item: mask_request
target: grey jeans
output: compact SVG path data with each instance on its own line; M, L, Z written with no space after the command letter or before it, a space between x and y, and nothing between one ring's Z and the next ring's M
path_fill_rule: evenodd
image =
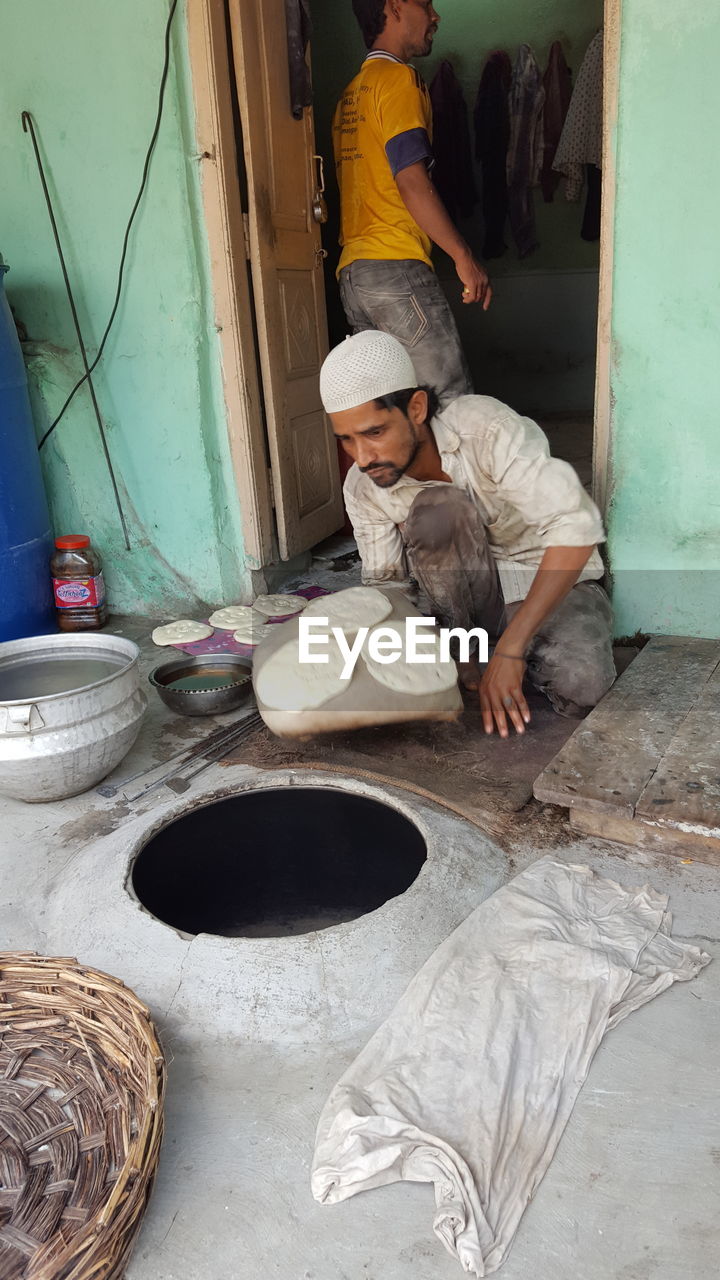
M464 628L483 627L495 640L520 607L520 602L505 604L493 555L478 510L470 498L458 488L446 486L423 490L415 499L401 529L409 567L439 625ZM565 716L585 716L612 686L616 675L612 651L613 614L608 597L597 582L587 581L576 584L536 635L526 656L528 680L546 695L556 711Z
M347 320L354 333L369 329L378 329L389 333L400 341L409 353L415 368L418 384L436 390L441 406L463 395L472 393L473 388L454 317L434 271L425 263L411 259L394 261L374 260L358 260L342 270L339 281L341 297Z

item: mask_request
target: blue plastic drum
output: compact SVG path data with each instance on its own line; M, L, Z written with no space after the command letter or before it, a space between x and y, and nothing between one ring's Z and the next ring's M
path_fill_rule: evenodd
M49 569L53 541L29 399L26 374L19 340L4 288L3 277L8 269L0 260L0 641L7 641L57 630Z

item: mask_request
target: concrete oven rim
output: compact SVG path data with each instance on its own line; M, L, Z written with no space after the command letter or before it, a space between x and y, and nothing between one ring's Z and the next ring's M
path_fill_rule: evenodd
M230 938L210 933L190 934L162 921L151 913L139 899L132 884L132 872L135 860L148 842L163 829L190 813L220 801L253 792L284 791L292 787L330 791L350 791L393 809L417 828L425 843L427 855L416 878L403 893L387 901L393 902L424 891L426 881L440 852L440 842L428 818L414 809L411 802L413 797L424 807L436 805L459 823L475 826L471 819L444 805L441 799L407 791L400 797L392 791L404 792L403 783L388 780L386 785L358 777L350 771L327 773L318 769L292 768L225 785L214 785L208 790L179 797L159 814L154 809L135 816L133 836L126 852L122 888L134 907L161 929L189 943L199 938L241 948L253 944L254 938ZM325 937L332 935L338 937L362 921L368 922L387 906L387 902L352 920L330 926L320 932ZM308 935L287 935L264 940L278 947L289 945ZM477 827L478 835L494 844L491 834ZM144 815L150 820L140 830L139 823Z
M366 1036L385 1017L424 962L467 916L510 877L509 855L492 834L425 795L335 772L293 768L273 771L242 765L228 772L216 764L202 777L203 784L180 796L169 794L130 812L122 802L103 807L113 827L82 846L49 893L44 923L44 946L55 954L68 954L82 937L82 959L102 971L117 974L148 1003L158 1021L179 1043L230 1036L248 1043L315 1044L320 1036L331 1042ZM288 786L348 790L385 804L415 825L427 845L427 859L410 888L369 913L320 931L277 937L232 938L204 933L186 937L155 917L125 889L134 856L153 831L196 806L248 791L273 791Z

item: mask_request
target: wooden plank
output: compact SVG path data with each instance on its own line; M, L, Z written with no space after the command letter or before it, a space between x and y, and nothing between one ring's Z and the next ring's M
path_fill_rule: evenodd
M687 832L691 828L700 834L720 838L720 665L701 690L699 698L672 740L656 771L642 792L636 807L636 815L668 828Z
M632 818L639 798L678 729L699 698L702 689L720 661L720 641L672 636L652 639L535 782L534 795L539 801Z
M652 851L695 862L720 866L720 839L694 833L683 833L638 819L633 819L595 811L574 809L570 811L570 824L573 830L589 835L635 847L647 851Z
M312 109L306 109L300 121L292 116L289 87L286 14L284 0L235 0L229 7L233 52L248 191L250 257L269 454L272 473L280 557L284 561L312 547L343 526L344 516L336 445L319 395L319 372L328 348L321 228L313 212L318 186Z

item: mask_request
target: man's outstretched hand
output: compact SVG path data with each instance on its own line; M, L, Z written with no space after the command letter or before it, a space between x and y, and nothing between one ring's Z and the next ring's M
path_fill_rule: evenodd
M522 688L526 665L523 659L493 654L479 683L478 690L484 729L487 734L492 734L496 728L502 738L509 737L508 720L519 734L525 733L525 725L530 722L531 716Z

